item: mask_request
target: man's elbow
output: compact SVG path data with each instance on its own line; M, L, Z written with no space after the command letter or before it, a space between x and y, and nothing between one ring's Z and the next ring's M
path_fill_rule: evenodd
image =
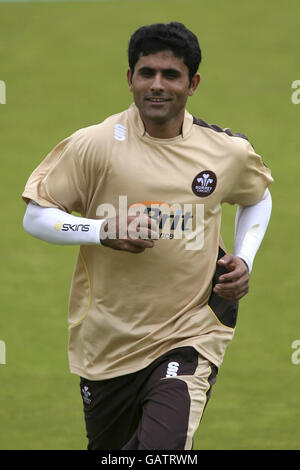
M30 235L35 237L37 236L36 227L36 218L33 213L32 207L32 203L29 202L26 209L23 219L23 227L26 232Z

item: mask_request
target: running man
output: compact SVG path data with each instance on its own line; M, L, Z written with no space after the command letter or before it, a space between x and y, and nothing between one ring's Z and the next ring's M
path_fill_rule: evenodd
M208 400L227 346L234 334L239 300L248 292L253 261L267 228L271 212L271 198L268 187L273 181L270 172L245 136L206 122L186 110L187 99L195 94L200 81L199 68L201 53L197 37L180 22L142 26L130 38L128 50L129 66L126 79L134 101L127 110L107 118L104 122L78 130L58 144L32 173L23 193L27 208L24 218L24 228L31 235L51 243L80 246L71 286L69 308L69 359L71 372L79 376L88 440L88 449L161 449L168 450L193 449L193 438ZM222 203L237 204L234 254L227 253L220 236Z

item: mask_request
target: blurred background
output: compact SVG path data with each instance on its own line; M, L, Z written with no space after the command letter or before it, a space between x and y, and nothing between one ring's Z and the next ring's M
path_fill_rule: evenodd
M196 95L188 101L188 111L205 121L246 134L273 174L275 182L271 189L273 200L273 212L268 231L254 263L249 294L241 301L238 322L234 339L229 346L208 406L196 435L195 449L300 449L299 423L300 419L300 354L291 345L300 338L300 324L298 299L299 279L299 258L300 96L291 84L300 78L299 0L291 0L285 5L279 0L240 2L232 0L108 0L104 1L35 1L0 1L0 80L6 84L6 104L0 104L0 188L3 219L1 224L0 337L6 353L5 364L0 364L0 449L85 449L87 445L78 377L69 373L67 354L68 331L67 316L69 290L77 248L54 246L32 238L23 231L22 223L25 207L21 195L30 173L56 144L77 129L100 122L107 117L128 107L133 100L126 83L127 47L130 35L140 26L156 22L181 21L198 36L203 55L200 67L201 83ZM235 206L224 206L222 233L228 249L233 247Z

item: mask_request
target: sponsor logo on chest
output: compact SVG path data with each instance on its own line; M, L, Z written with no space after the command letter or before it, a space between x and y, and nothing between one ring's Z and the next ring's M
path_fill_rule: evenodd
M114 136L115 140L120 141L125 141L126 139L126 128L124 125L120 124L115 124L114 127Z

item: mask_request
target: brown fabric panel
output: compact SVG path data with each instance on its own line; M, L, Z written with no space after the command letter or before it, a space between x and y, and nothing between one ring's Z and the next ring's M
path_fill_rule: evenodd
M230 129L228 128L224 129L214 124L209 124L203 120L195 117L193 115L193 124L211 129L217 132L224 132L228 135L234 137L240 137L246 140L248 140L247 136L243 135L245 134L237 133L232 133Z
M236 326L238 309L239 304L238 301L231 301L224 299L220 297L212 291L208 303L209 306L213 311L222 324L228 327L233 328ZM216 270L213 278L212 285L212 290L218 282L219 277L227 272L225 268L216 263ZM222 258L226 253L219 247L218 259Z

